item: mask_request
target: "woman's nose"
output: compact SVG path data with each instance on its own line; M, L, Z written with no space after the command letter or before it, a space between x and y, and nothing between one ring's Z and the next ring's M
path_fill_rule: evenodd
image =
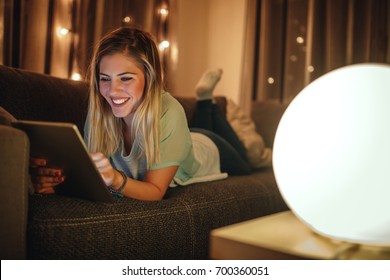
M110 92L113 93L117 93L122 91L122 86L120 82L120 81L113 79L111 82Z

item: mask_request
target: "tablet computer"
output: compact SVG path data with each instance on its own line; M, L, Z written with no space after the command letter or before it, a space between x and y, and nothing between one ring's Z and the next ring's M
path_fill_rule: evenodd
M26 132L29 138L30 144L30 153L31 157L44 158L48 160L48 166L62 168L66 177L65 181L55 188L56 193L66 195L73 196L93 201L108 202L112 202L116 200L107 188L101 176L91 158L81 135L76 125L70 123L31 121L15 121L13 126Z

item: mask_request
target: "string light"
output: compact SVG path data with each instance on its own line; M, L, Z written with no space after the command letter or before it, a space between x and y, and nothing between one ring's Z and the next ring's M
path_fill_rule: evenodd
M125 23L130 23L131 22L131 18L129 16L125 16L127 17L124 17L122 21Z
M299 35L296 39L296 42L299 44L303 44L304 42L304 38L300 36Z
M274 84L275 81L273 77L269 77L268 80L267 78L268 84Z
M71 79L73 80L80 81L81 79L81 74L76 72L72 74Z
M162 51L169 47L170 44L169 41L165 40L163 41L159 44L159 49Z
M57 28L57 34L61 37L63 37L70 33L70 30L66 28L62 27L58 27L60 28Z
M168 14L168 10L164 8L161 8L159 12L160 12L161 15L167 15Z
M168 10L167 5L163 3L158 10L160 24L160 29L158 32L160 36L158 36L160 42L158 46L160 51L161 56L162 55L161 59L164 60L164 56L163 54L168 47L169 49L170 43L167 39L166 29L166 25L168 14L169 13Z

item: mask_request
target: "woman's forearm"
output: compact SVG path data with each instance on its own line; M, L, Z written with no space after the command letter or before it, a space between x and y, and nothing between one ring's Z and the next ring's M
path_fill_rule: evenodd
M128 177L122 189L121 194L127 197L143 200L161 200L164 196L178 168L177 166L171 166L156 170L148 170L143 181L136 180ZM115 182L113 186L114 189L119 189L121 184L123 183L123 179L120 173L117 171Z

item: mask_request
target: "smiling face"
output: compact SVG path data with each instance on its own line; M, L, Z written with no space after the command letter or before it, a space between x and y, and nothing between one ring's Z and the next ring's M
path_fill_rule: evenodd
M101 95L103 96L110 106L114 115L119 118L125 118L123 119L131 118L132 113L137 109L142 100L145 86L145 76L142 67L135 60L130 57L120 53L117 53L105 56L101 59L99 77L99 90Z

